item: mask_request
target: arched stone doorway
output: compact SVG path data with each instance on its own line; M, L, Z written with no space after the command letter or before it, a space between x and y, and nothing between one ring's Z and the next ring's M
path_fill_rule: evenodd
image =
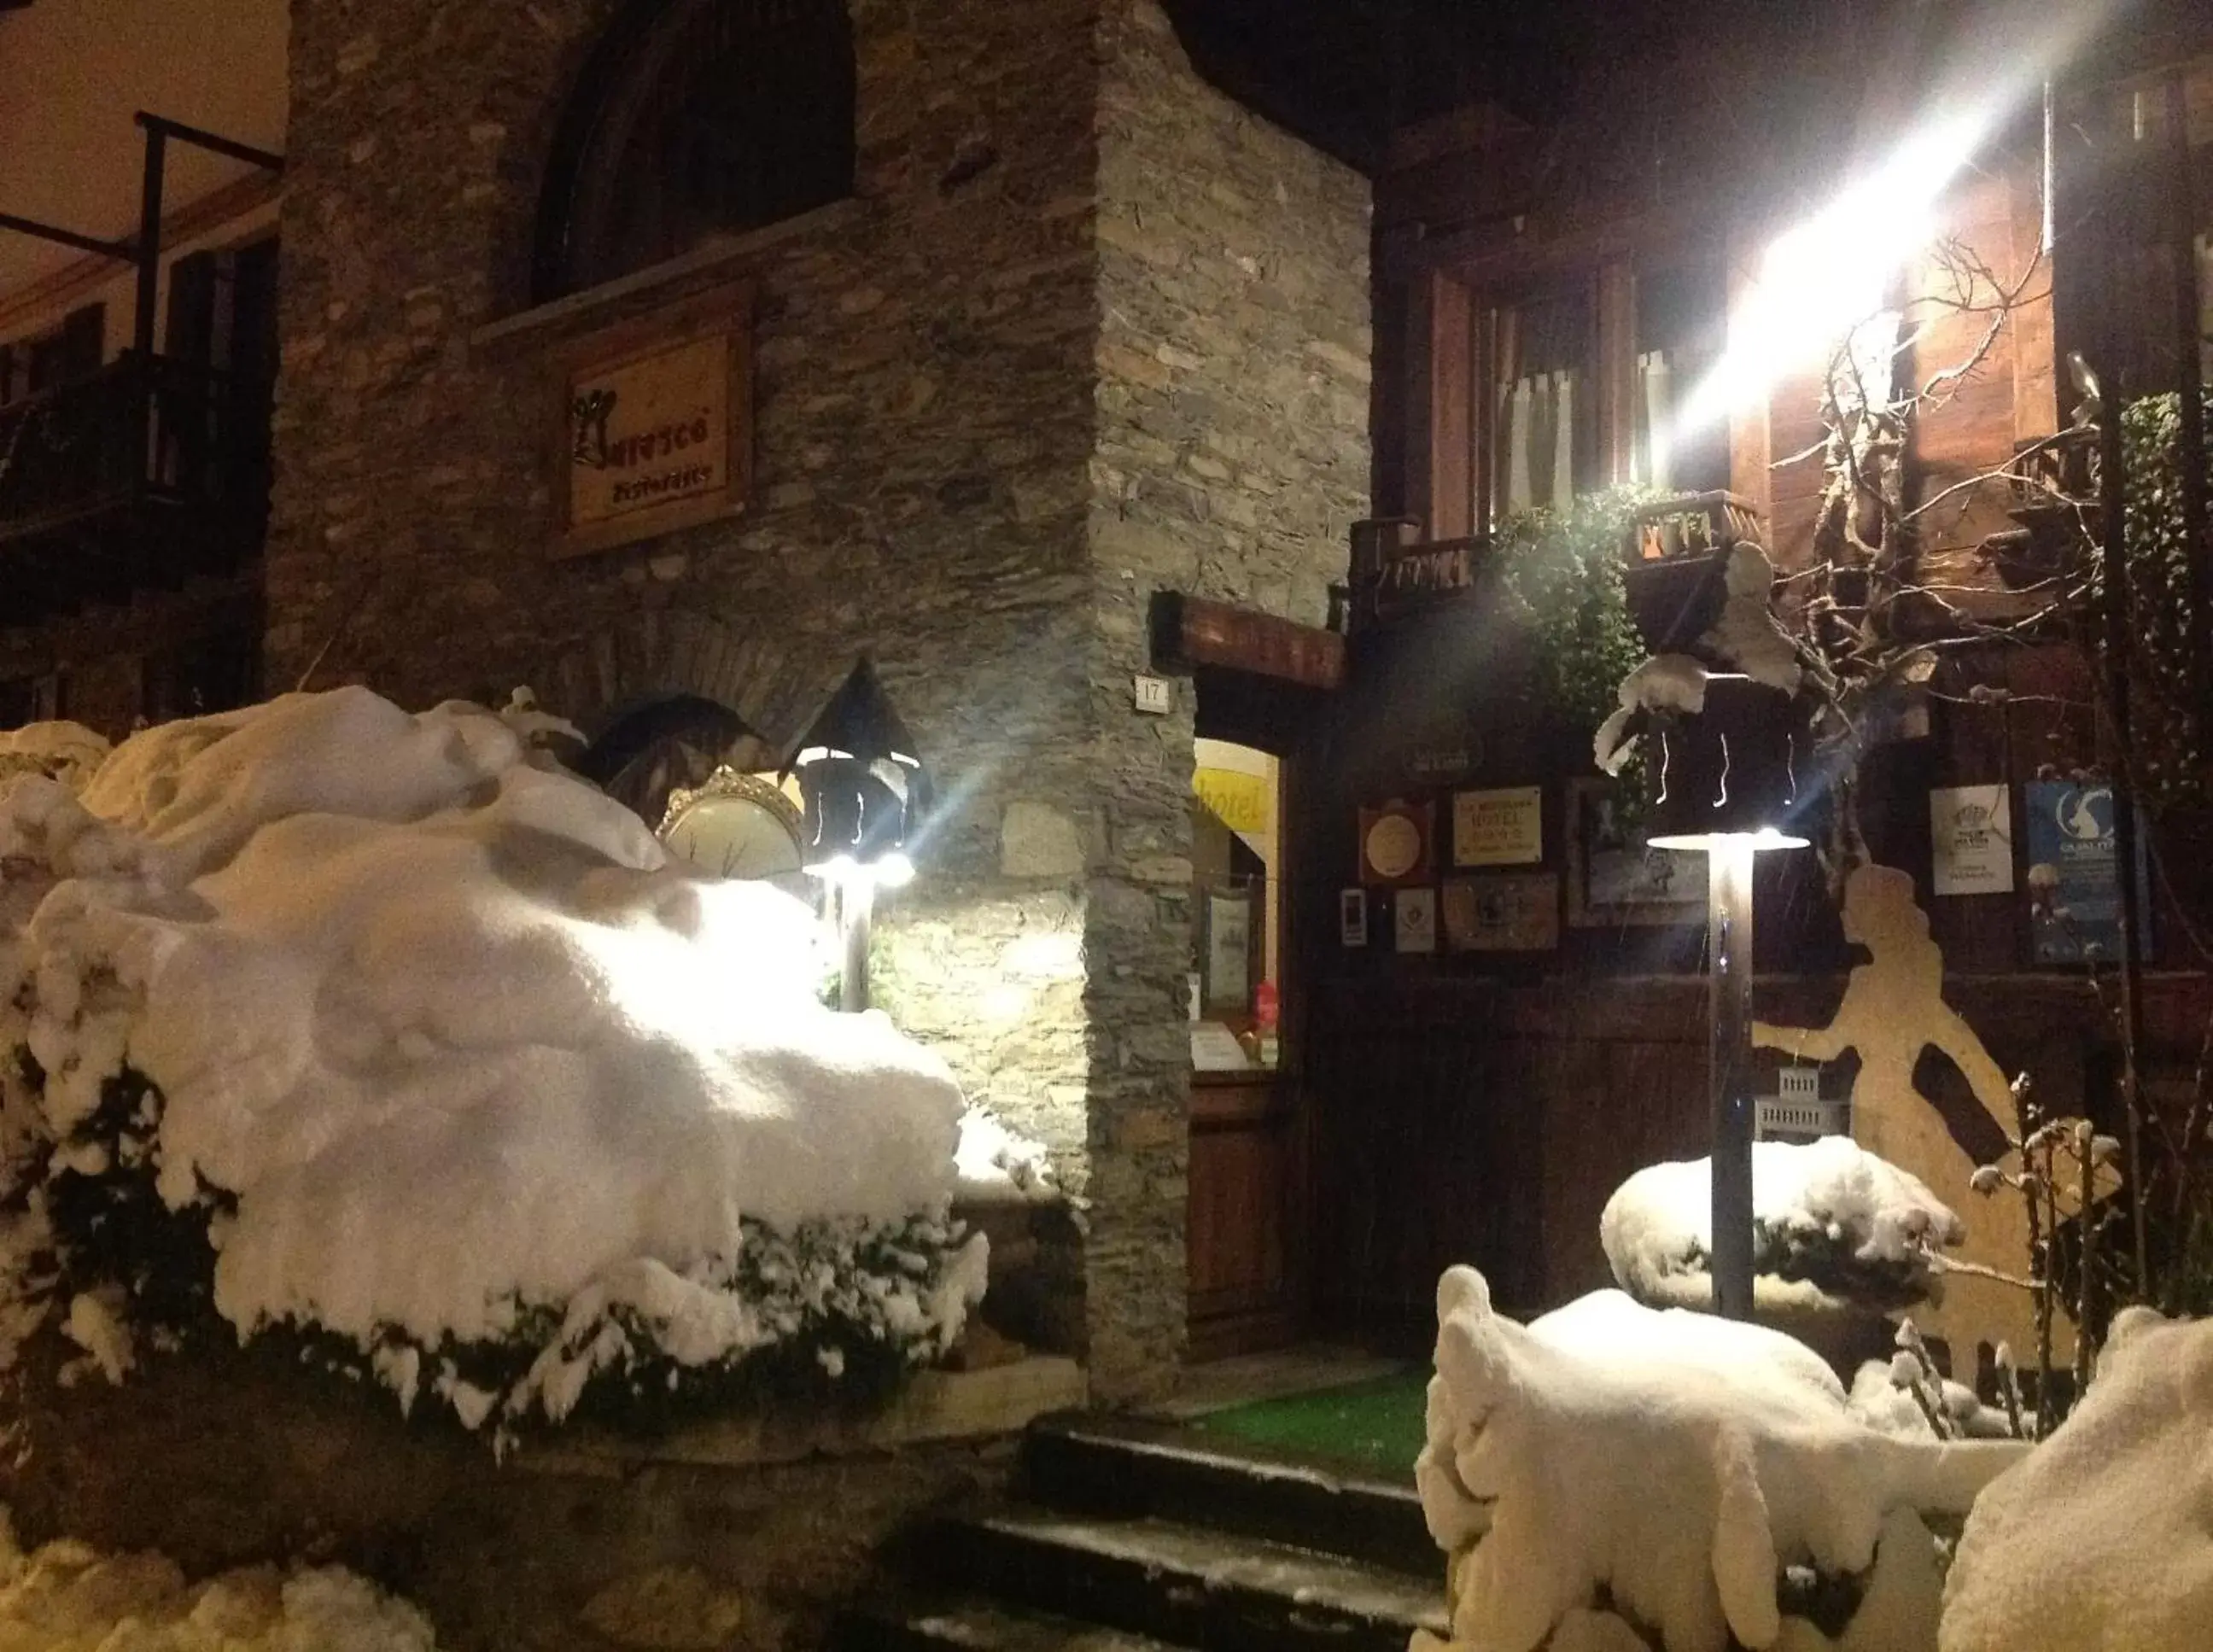
M588 742L576 767L657 826L672 789L697 787L721 764L749 771L774 766L842 674L835 659L812 668L792 658L780 644L759 633L704 614L681 610L639 612L551 658L532 680L544 704L576 722Z

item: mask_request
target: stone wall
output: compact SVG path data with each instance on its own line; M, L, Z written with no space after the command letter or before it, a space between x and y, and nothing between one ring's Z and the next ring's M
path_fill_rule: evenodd
M1180 590L1237 602L1315 625L1326 621L1328 582L1344 575L1348 525L1368 512L1369 182L1252 114L1198 79L1155 0L1111 0L1102 21L1099 204L1098 445L1090 462L1092 571L1099 637L1097 767L1112 778L1104 800L1106 851L1091 882L1088 941L1094 1045L1094 1240L1090 1289L1129 1306L1110 1317L1118 1337L1167 1338L1180 1326L1184 1298L1151 1294L1184 1246L1189 1052L1182 1009L1192 956L1190 796L1196 708L1186 682L1169 717L1131 715L1131 675L1149 669L1146 614L1154 591Z
M472 335L523 305L521 271L543 156L570 78L613 6L605 0L302 3L296 9L277 509L269 560L271 679L286 682L328 643L318 682L363 680L406 702L497 695L523 680L581 718L664 689L696 688L735 706L781 746L868 648L949 799L919 882L887 913L885 1002L954 1061L971 1089L1059 1150L1081 1191L1087 1074L1081 1009L1082 869L1092 850L1084 466L1092 445L1094 86L1090 0L856 0L860 143L857 196L703 277L586 319L595 326L731 277L757 283L756 498L742 518L594 558L549 561L552 513L543 432L554 327L490 342Z
M729 1466L636 1451L525 1444L497 1463L488 1443L442 1420L403 1424L387 1392L352 1391L259 1346L153 1357L119 1389L98 1380L58 1389L58 1338L46 1336L11 1377L21 1407L0 1488L19 1538L28 1545L72 1536L113 1552L160 1550L194 1577L274 1558L350 1565L421 1606L453 1652L622 1652L625 1648L749 1652L820 1644L828 1612L868 1589L885 1538L933 1505L990 1495L1011 1469L1011 1442L954 1442Z
M706 692L781 745L866 648L932 765L942 804L917 885L892 899L881 925L879 997L908 1029L946 1053L972 1092L1057 1150L1064 1183L1088 1207L1086 1320L1096 1392L1113 1399L1160 1388L1180 1352L1191 707L1164 721L1133 716L1129 675L1143 668L1143 604L1155 586L1197 588L1314 619L1365 487L1365 186L1201 85L1155 7L1127 0L854 0L860 144L857 198L755 238L715 269L574 318L485 330L517 312L542 161L570 82L615 0L297 1L294 11L277 497L268 562L269 680L363 680L412 704L533 682L548 704L588 721L659 692ZM754 503L743 517L596 557L554 562L545 430L549 351L565 338L737 277L757 285Z

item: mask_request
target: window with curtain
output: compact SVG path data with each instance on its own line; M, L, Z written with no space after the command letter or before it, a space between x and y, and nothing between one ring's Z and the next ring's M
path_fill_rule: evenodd
M1491 523L1529 507L1564 509L1579 492L1629 480L1680 494L1726 489L1729 480L1728 431L1724 424L1686 430L1678 423L1679 410L1721 358L1726 333L1725 277L1721 261L1713 259L1658 261L1633 271L1623 263L1572 276L1481 311L1482 358L1489 363L1489 383L1476 411L1476 452L1484 459L1483 504Z
M1494 309L1490 319L1494 369L1491 387L1492 497L1495 517L1535 507L1565 508L1578 490L1598 475L1590 389L1595 318L1587 283L1569 288Z
M1627 473L1631 480L1678 494L1725 489L1729 482L1728 432L1724 424L1684 430L1676 416L1696 387L1721 361L1726 334L1725 279L1718 260L1638 271L1636 283L1635 390L1631 403L1635 436Z

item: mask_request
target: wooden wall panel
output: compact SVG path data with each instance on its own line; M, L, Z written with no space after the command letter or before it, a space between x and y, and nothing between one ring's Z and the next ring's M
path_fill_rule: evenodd
M1429 485L1425 513L1432 539L1462 538L1474 533L1475 464L1475 322L1472 296L1466 286L1442 271L1430 271L1428 277L1429 419Z
M1601 479L1607 485L1625 485L1632 479L1639 386L1637 373L1637 288L1632 265L1625 259L1613 259L1599 267L1595 285L1596 360L1598 369L1596 419L1598 454L1603 467Z

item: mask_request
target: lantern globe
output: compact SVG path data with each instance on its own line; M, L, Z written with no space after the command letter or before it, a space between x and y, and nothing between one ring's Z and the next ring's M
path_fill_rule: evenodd
M1651 805L1649 844L1660 849L1712 852L1726 843L1747 844L1754 850L1803 847L1809 841L1795 826L1803 805L1797 782L1798 726L1790 696L1783 690L1741 674L1716 674L1706 679L1703 711L1671 717L1658 728L1658 793Z
M783 772L797 777L803 812L802 855L805 869L834 882L865 877L893 887L911 881L914 871L908 849L930 802L930 783L911 736L886 694L871 661L864 655L796 743Z

